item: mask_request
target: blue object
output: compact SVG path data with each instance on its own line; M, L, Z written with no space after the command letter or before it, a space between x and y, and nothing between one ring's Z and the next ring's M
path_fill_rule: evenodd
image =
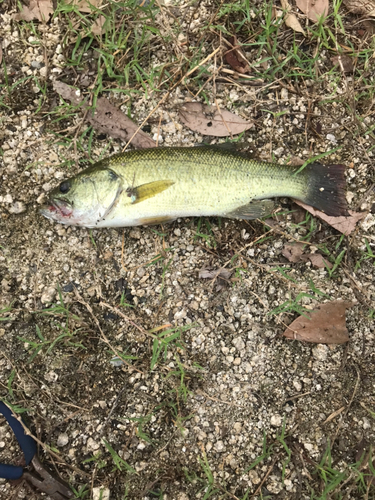
M35 441L32 437L25 434L24 429L20 422L14 417L9 407L4 403L0 401L0 413L3 414L11 428L21 448L25 458L26 465L29 465L37 450L37 445ZM18 479L23 475L24 471L23 467L0 463L0 477L6 479Z

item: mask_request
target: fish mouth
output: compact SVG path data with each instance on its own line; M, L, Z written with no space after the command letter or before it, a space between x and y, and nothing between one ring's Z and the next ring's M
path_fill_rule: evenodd
M73 214L73 210L72 206L68 201L60 199L54 200L48 200L41 210L42 214L49 218L69 218Z

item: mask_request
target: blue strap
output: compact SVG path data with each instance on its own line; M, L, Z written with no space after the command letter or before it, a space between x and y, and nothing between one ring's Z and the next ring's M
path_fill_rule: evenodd
M37 450L37 446L35 441L32 437L25 434L23 427L19 421L12 415L12 412L6 404L0 401L0 412L4 415L14 434L24 454L26 465L29 465ZM23 468L17 466L5 464L0 464L0 477L6 479L17 479L21 477L23 473Z

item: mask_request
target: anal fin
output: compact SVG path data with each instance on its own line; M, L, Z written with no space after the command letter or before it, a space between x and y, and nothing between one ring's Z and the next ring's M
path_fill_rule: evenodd
M177 219L169 216L156 216L154 217L142 218L138 219L138 224L141 225L155 225L172 222Z
M226 215L227 218L244 219L250 220L260 218L265 216L271 214L275 204L273 200L267 199L262 200L254 200L245 205L239 207L234 210Z
M149 198L153 197L167 189L175 183L169 180L160 180L149 183L144 184L137 187L132 188L128 188L128 193L132 200L132 204L139 203Z

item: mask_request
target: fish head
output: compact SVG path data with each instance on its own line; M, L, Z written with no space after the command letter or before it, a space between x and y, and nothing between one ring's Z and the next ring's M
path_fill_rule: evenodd
M122 180L114 171L108 168L99 167L94 165L83 171L77 175L60 183L60 185L50 192L48 202L42 207L41 212L44 216L62 224L90 227L94 227L107 216L115 205L122 191Z

